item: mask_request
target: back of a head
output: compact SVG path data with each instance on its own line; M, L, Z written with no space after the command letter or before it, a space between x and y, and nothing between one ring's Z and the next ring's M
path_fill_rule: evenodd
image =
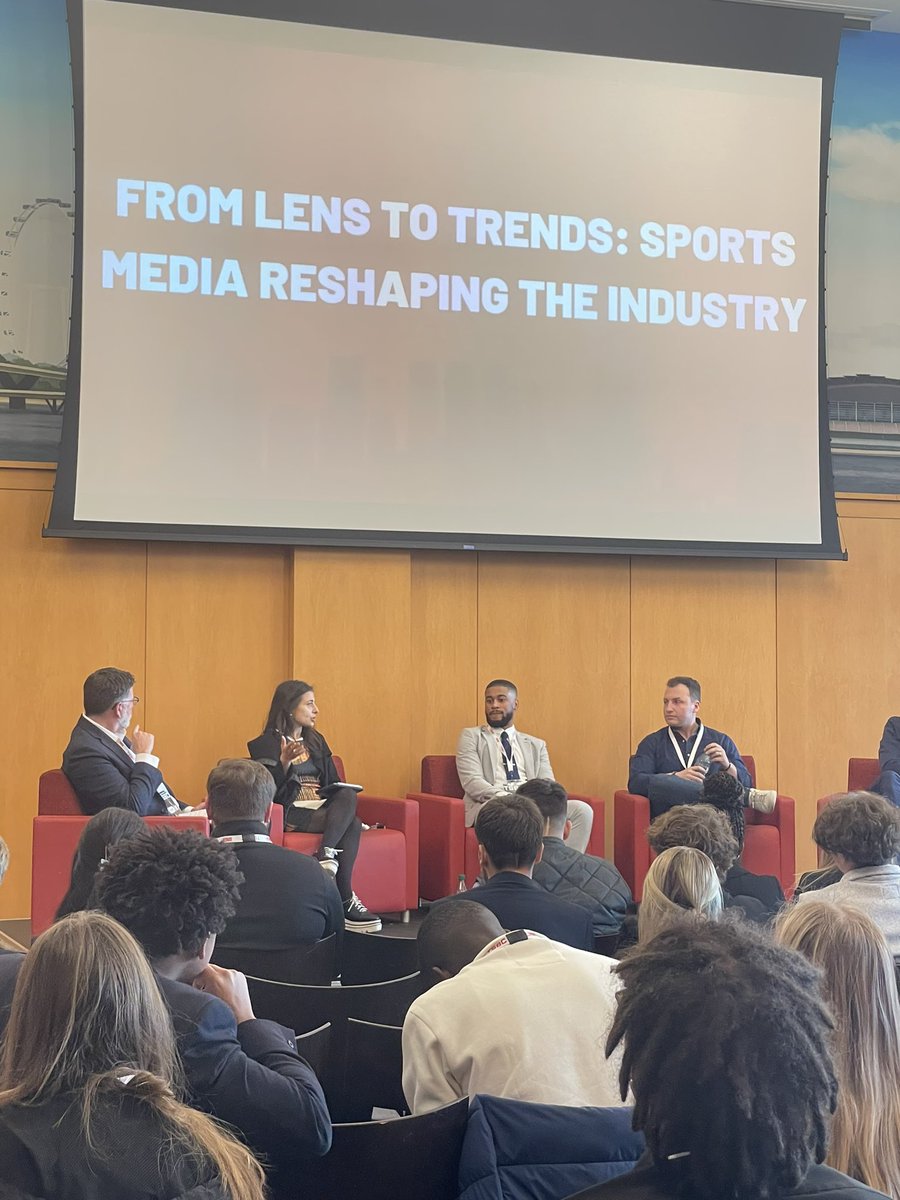
M454 976L474 959L479 952L493 939L502 935L503 928L495 915L485 906L473 901L458 899L449 899L431 908L423 921L417 937L417 950L420 970L428 983L433 981L435 976L441 977Z
M647 837L651 847L657 855L674 847L691 847L704 853L712 862L721 881L738 856L738 845L725 815L707 804L677 805L655 819L648 828Z
M829 1118L836 1098L836 1083L828 1048L832 1022L818 986L818 972L798 954L775 945L769 936L746 923L682 917L636 948L617 968L623 984L607 1049L608 1055L624 1039L625 1048L620 1079L623 1098L630 1084L635 1098L634 1127L642 1130L666 1191L709 1200L775 1200L799 1184L812 1164L825 1158Z
M73 861L69 887L56 913L56 920L71 913L81 911L88 906L95 885L98 872L109 857L112 847L121 841L140 835L146 828L141 818L134 811L118 808L107 808L96 814L88 821L81 834Z
M843 856L857 868L884 865L893 861L900 851L900 811L881 796L868 792L852 792L833 797L818 815L813 828L813 837L817 845L826 852Z
M276 787L272 775L262 763L244 759L223 759L210 773L207 780L208 811L213 824L241 820L263 822L274 798Z
M106 667L95 671L85 679L83 686L83 706L85 715L91 717L100 715L106 712L126 694L135 682L133 674L118 668Z
M495 797L481 807L475 821L476 838L483 847L495 869L499 871L532 867L542 847L544 822L540 812L534 802L517 794Z
M745 835L744 800L745 792L743 785L726 771L717 771L705 777L701 790L701 803L714 807L726 816L738 845L738 853L742 851Z
M242 877L235 855L226 847L193 831L156 826L114 847L107 864L98 877L94 897L97 906L128 928L153 960L181 954L194 955L200 951L209 935L221 932L236 909Z
M561 837L564 829L568 808L568 796L564 786L555 780L541 779L533 779L525 782L516 790L516 795L533 801L545 822L549 822L549 835Z
M721 916L723 905L721 885L712 861L702 851L689 847L678 846L666 850L653 861L645 878L638 919L639 941L647 941L674 919L689 911L714 920Z

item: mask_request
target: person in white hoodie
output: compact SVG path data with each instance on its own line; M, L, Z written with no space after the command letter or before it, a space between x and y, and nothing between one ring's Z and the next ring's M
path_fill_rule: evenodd
M547 1104L580 1106L622 1106L618 1082L621 1055L604 1058L604 1049L615 1011L618 982L613 959L569 947L524 929L505 933L495 915L481 904L460 900L435 907L424 920L417 939L421 972L435 984L412 1003L403 1025L403 1089L413 1115L428 1112L460 1098L483 1094Z

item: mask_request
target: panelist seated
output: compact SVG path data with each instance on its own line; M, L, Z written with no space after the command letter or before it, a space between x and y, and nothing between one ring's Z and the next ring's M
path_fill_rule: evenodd
M515 792L523 782L533 779L554 779L546 744L542 739L517 731L513 723L518 704L518 689L510 680L494 679L485 688L485 725L463 729L458 739L456 765L465 800L465 825L472 828L481 807L492 799ZM584 853L589 842L593 821L593 811L587 803L569 798L567 815L572 827L568 841L569 847Z
M752 788L750 776L735 743L728 735L705 726L700 716L701 689L697 679L677 675L667 681L663 702L664 727L642 739L630 761L628 792L649 797L651 814L654 818L675 805L699 802L703 782L708 774L724 771L738 780L746 790L745 804L764 812L772 812L777 793Z
M350 788L341 784L328 743L316 727L318 711L312 686L300 680L286 680L276 687L262 734L248 743L249 756L269 769L275 783L274 802L284 806L285 830L322 834L321 844L316 856L322 869L334 877L343 907L346 927L361 932L378 932L381 928L381 919L367 909L352 888L353 869L359 848L362 824L356 815L356 793Z
M91 816L108 807L130 809L142 816L176 814L185 810L165 782L159 767L159 757L153 753L155 737L135 724L131 739L125 736L140 698L134 696L134 675L127 671L109 667L97 670L87 677L83 684L84 713L75 725L63 755L62 769L73 788L83 812Z

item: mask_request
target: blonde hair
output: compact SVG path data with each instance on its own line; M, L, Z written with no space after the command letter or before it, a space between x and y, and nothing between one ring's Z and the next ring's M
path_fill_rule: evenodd
M209 1166L218 1176L226 1194L234 1200L263 1200L263 1171L247 1149L209 1118L181 1103L175 1093L178 1071L173 1029L169 1013L144 954L131 934L114 920L100 912L88 911L69 915L42 934L25 957L19 973L0 1062L0 1107L12 1104L40 1104L66 1092L81 1095L84 1138L93 1151L92 1120L97 1103L105 1094L126 1092L145 1106L161 1125L161 1152L170 1154L172 1164L183 1155L193 1156L199 1167Z
M823 991L834 1017L833 1053L839 1086L826 1163L895 1199L900 1200L900 1007L893 959L882 932L866 914L850 907L814 899L788 908L776 921L776 939L802 954L824 972Z
M700 850L690 847L678 846L669 848L654 859L645 878L638 920L638 936L640 942L648 941L674 918L692 910L711 919L719 919L723 906L722 892L717 872L710 858Z

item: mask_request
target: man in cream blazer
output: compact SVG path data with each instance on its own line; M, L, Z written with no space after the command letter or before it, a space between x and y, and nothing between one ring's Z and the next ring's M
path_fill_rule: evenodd
M485 725L463 729L459 737L456 755L457 772L465 795L466 827L473 826L480 806L494 797L512 793L527 779L554 779L546 744L543 740L517 731L513 723L518 704L517 687L508 680L492 680L485 689ZM583 853L587 849L594 813L588 804L569 798L567 815L572 827L567 843L570 847Z

